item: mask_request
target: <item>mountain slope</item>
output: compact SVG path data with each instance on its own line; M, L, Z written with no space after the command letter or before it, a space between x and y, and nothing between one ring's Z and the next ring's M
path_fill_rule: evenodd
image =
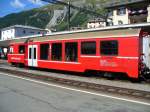
M48 23L52 17L53 16L53 12L52 7L46 6L45 7L33 9L32 10L24 11L23 12L10 14L2 18L0 18L0 28L2 28L17 24L26 25L34 26L36 27L45 28L45 27Z
M42 28L47 28L51 29L52 28L58 30L56 31L66 30L67 28L67 12L65 7L60 5L47 5L40 8L33 9L26 11L22 11L24 12L10 14L4 17L0 18L0 29L6 27L17 24L26 25ZM85 27L86 23L89 19L93 17L92 15L77 11L78 10L71 9L71 27L74 27L81 26ZM98 12L102 13L105 11L101 11L101 4L105 2L107 0L75 0L77 1L71 0L71 3L79 7L85 7L91 10L94 10ZM67 0L64 1L67 2Z

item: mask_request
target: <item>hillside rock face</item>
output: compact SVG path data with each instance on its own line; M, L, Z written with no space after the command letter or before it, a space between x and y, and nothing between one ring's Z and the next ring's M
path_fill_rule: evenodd
M67 8L64 7L64 10L54 10L54 12L53 16L49 22L46 26L46 28L50 29L50 28L54 27L58 24L63 21L67 14Z
M56 5L48 5L40 8L33 9L26 11L22 11L24 12L10 14L4 17L0 18L0 29L3 28L13 25L19 24L22 25L27 25L41 28L54 29L58 31L65 30L66 30L68 25L67 18L67 11L68 11L66 6ZM73 27L80 26L85 27L87 22L89 18L93 17L92 15L88 15L84 13L74 9L71 9L71 26ZM72 4L79 7L87 7L85 8L96 6L98 5L97 1L102 1L100 0L72 0L71 3ZM67 2L66 0L63 1ZM101 0L103 1L105 0Z

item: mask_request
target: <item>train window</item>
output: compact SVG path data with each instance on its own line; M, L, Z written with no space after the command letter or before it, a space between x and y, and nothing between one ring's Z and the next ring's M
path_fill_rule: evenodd
M100 51L101 55L118 55L118 41L114 40L110 41L101 41L100 44Z
M53 43L52 46L52 52L51 59L57 61L61 61L62 59L62 43Z
M25 45L20 45L19 48L19 53L21 54L25 53Z
M13 54L13 49L12 45L9 49L9 53L12 54Z
M36 48L32 49L34 50L34 59L36 59Z
M74 62L78 61L78 51L77 46L78 48L77 43L78 42L72 42L70 43L66 43L65 46L65 60L68 61L76 61Z
M40 59L43 60L48 60L49 54L49 44L47 43L45 44L41 44L40 47Z
M32 48L29 48L29 59L31 59Z
M81 45L81 54L90 55L96 55L96 42L92 41L94 42L82 42Z

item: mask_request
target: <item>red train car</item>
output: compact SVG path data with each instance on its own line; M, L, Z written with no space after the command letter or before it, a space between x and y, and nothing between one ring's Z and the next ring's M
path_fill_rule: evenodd
M115 26L109 27L90 30L54 33L52 34L39 37L31 37L13 40L10 45L10 51L8 55L8 62L15 65L20 64L27 66L52 69L79 72L93 71L111 73L119 72L120 73L125 73L131 78L138 78L144 74L145 75L149 74L150 62L150 35L149 37L150 31L150 24L141 24L139 25L129 25Z

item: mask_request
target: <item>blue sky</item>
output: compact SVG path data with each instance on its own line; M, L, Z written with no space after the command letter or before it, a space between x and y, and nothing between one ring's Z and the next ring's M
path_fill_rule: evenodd
M24 10L28 10L33 8L40 7L48 3L42 2L39 0L0 0L0 17L2 17L8 14L12 13L16 13Z

